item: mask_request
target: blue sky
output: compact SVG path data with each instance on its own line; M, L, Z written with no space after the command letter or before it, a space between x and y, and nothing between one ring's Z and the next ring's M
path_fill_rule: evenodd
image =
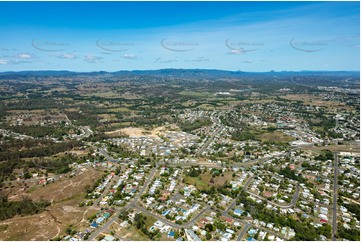
M50 2L0 2L0 71L43 70L100 71L137 70L171 68L196 68L250 71L289 70L359 70L360 60L359 38L360 34L360 2Z

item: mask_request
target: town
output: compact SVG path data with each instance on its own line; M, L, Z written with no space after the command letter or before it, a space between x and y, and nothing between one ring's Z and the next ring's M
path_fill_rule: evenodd
M1 200L0 240L63 240L74 241L95 240L104 241L127 240L192 241L315 240L360 240L360 170L359 73L346 73L342 76L322 73L293 73L280 75L283 81L272 82L267 78L275 73L263 74L265 81L255 82L252 74L242 74L238 79L233 76L187 79L174 70L171 76L147 75L100 75L87 74L36 76L31 82L26 74L0 74L1 107L0 152ZM310 86L298 86L293 79L296 74L307 80ZM55 88L53 83L61 80L61 86ZM28 88L29 82L36 87Z

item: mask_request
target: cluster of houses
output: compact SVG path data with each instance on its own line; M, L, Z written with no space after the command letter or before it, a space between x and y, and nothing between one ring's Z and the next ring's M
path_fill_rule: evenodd
M291 180L286 181L283 175L272 173L268 171L262 171L260 172L255 172L255 176L252 180L251 184L249 186L248 191L253 194L266 198L270 201L272 200L278 204L282 205L290 202L291 198L295 191L295 183Z
M104 180L103 182L96 187L94 192L93 195L94 193L94 198L97 197L99 197L103 192L107 186L108 184L112 179L114 175L115 174L109 174Z
M340 168L339 170L340 174L342 174L344 178L341 182L340 189L341 192L345 193L347 197L351 199L358 200L360 195L360 185L359 183L360 171L361 170L356 167L356 163L357 161L359 165L360 159L359 154L346 152L341 152L343 153L340 153L341 158L339 164Z
M139 137L117 138L111 140L114 144L121 145L125 145L134 151L138 151L141 156L149 156L153 154L157 156L167 156L179 154L179 149L183 148L190 151L190 147L197 145L198 136L190 134L185 132L175 131L165 131L161 137L161 138L157 137L143 136Z
M94 229L99 227L99 225L103 223L113 214L114 214L114 212L116 211L108 209L110 210L106 210L97 214L97 217L90 223L90 227Z
M247 190L249 197L258 203L266 202L266 209L282 214L296 216L301 216L306 219L312 219L314 227L320 227L324 223L330 223L332 216L332 209L330 209L332 184L332 161L315 161L314 157L308 153L298 153L294 151L290 152L291 161L282 161L281 169L288 167L297 174L302 175L315 184L321 197L315 195L314 189L303 183L299 183L296 185L294 181L276 173L272 173L264 169L264 165L272 165L275 159L270 159L260 166L253 167L249 170L233 168L237 175L232 178L229 183L233 189L238 189L243 186L249 177L253 178ZM151 212L158 214L168 221L181 224L191 219L198 213L204 205L220 208L227 208L234 200L230 197L220 193L213 196L198 192L197 188L193 185L179 185L179 179L182 172L182 168L170 168L162 166L149 187L141 205ZM288 227L283 227L276 224L252 219L251 215L245 210L242 203L236 205L232 211L235 218L250 219L253 225L245 234L247 240L277 240L292 239L295 235L295 231ZM116 190L120 185L124 185L124 189L131 189L135 187L133 181L143 180L146 168L129 165L127 169L119 175L119 179L115 180L111 190ZM208 233L203 226L207 223L211 223L219 219L214 213L213 216L204 216L194 222L197 224L185 230L185 237L179 238L197 241L205 239ZM227 225L225 230L217 229L211 233L212 237L223 241L234 240L239 233L240 223L226 217L224 220ZM350 181L359 174L353 168L358 161L359 157L349 156L342 156L339 170L348 171L341 174L350 174ZM148 230L153 231L158 231L167 235L169 239L174 239L176 229L158 219ZM353 226L354 215L348 211L346 207L341 206L339 212L344 226L348 228ZM297 207L281 207L288 204L295 193L297 185L300 189ZM96 218L91 224L100 224L107 219L107 215ZM102 189L109 183L112 178L110 174L98 188ZM301 166L302 162L307 162L312 166L319 167L313 172L311 168ZM125 228L130 226L127 221L122 221L120 226ZM274 198L273 202L266 199L268 197ZM225 171L230 168L223 168ZM127 191L131 193L132 189Z
M31 125L35 125L46 126L44 125L63 123L66 125L68 125L71 123L65 114L52 112L53 113L34 113L28 112L30 113L14 113L11 115L7 116L7 121L13 126Z
M169 196L171 193L176 192L175 188L177 187L177 181L180 170L176 169L168 178L166 183L161 182L162 177L155 178L148 191L146 198L144 198L144 205L148 210L152 211L152 210L161 215L175 221L183 221L189 219L196 211L200 209L201 205L196 203L190 204L186 202L186 197L189 197L191 192L197 190L193 185L186 186L182 189L184 192L184 196L179 194L175 196ZM162 167L160 171L160 175L166 173L166 168ZM155 194L157 189L159 190L158 195Z
M251 172L247 173L249 172L242 172L237 179L238 180L231 180L230 183L232 187L233 190L234 188L234 190L239 188L243 186L248 177L253 175L253 173Z
M265 209L284 215L298 216L313 222L312 226L319 227L324 223L330 223L332 218L332 209L331 209L333 181L333 169L331 160L319 161L310 153L291 151L290 152L265 150L259 142L247 142L247 146L255 147L249 155L242 152L246 142L237 142L229 140L229 134L233 129L222 124L214 113L210 113L206 111L193 111L180 114L185 120L195 120L208 114L214 122L213 128L220 131L215 133L210 129L201 131L212 135L212 139L206 138L198 145L199 136L182 132L170 131L164 132L161 138L144 137L113 139L114 143L121 145L125 144L145 156L153 154L157 156L164 156L178 153L181 148L187 149L192 146L204 151L200 154L208 156L221 151L228 156L233 152L237 155L243 154L246 161L261 158L269 158L266 161L241 171L234 166L235 175L229 182L231 189L235 190L244 186L247 179L252 175L253 178L247 190L248 197L258 203L265 203ZM158 214L166 220L180 224L190 220L205 206L220 209L227 208L235 199L220 193L210 196L197 190L196 185L188 185L180 183L181 168L173 169L162 166L154 178L140 204L152 213ZM249 219L253 222L246 234L247 240L277 240L292 239L295 235L295 231L288 227L283 227L278 224L254 220L242 204L237 204L231 211L235 218ZM284 114L273 120L283 132L296 138L298 143L311 144L319 144L323 142L309 127L293 116L285 117L284 112L293 113L287 108L281 112L279 109L275 114ZM338 189L349 199L355 200L359 198L359 182L354 181L361 175L357 167L359 163L359 157L343 155L339 163L339 174L343 176ZM124 191L133 196L144 179L144 172L141 168L137 173L134 166L127 169L115 183L110 192L102 201L107 197L111 200L112 190L116 191L121 184ZM203 222L212 223L220 218L209 216L199 218L196 224L184 230L186 239L195 241L202 240L208 235ZM224 241L236 239L241 224L225 216L226 229L217 229L212 232L212 237ZM280 169L288 168L298 176L308 179L306 183L301 183L263 168L278 164ZM338 212L345 228L359 226L359 222L355 217L345 206L341 206ZM159 218L148 230L152 231L159 230L173 240L176 230L170 226ZM167 163L197 163L194 156L183 157L166 157L162 160ZM254 125L263 126L265 122L256 115L244 115L244 119L252 119ZM224 160L215 160L209 159L208 162L223 164ZM291 200L296 196L297 203L291 204ZM123 221L121 227L130 226ZM305 162L310 166L302 166ZM108 177L104 182L107 186Z
M181 110L179 114L178 113L178 118L184 121L193 122L199 119L208 118L212 115L213 112L212 111L200 110L195 110L188 109L184 110Z
M283 226L283 227L274 226L276 225L273 223L267 223L263 221L255 220L253 222L258 228L259 226L260 231L258 236L258 240L264 240L267 236L270 241L272 237L273 239L271 240L280 240L280 238L277 239L277 236L275 236L264 231L262 231L262 228L265 228L269 230L273 231L278 234L287 239L290 239L294 237L295 236L295 232L293 228ZM252 229L255 230L257 229ZM256 233L258 232L257 230Z
M10 137L16 139L21 139L19 140L26 139L32 139L33 137L22 134L16 133L8 130L2 129L0 129L0 133L3 138L7 138Z
M359 129L360 125L360 121L358 117L358 116L346 113L344 114L338 114L335 116L336 122L336 126L334 129L335 132L341 134L343 140L344 139L355 140L359 140L360 138L360 134L359 132L355 132L355 130Z

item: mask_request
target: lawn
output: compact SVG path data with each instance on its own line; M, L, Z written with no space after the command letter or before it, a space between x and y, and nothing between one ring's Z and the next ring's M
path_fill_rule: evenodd
M124 240L135 241L146 241L150 239L142 233L133 226L132 226L128 229L121 228L120 226L115 226L115 229L114 229L113 230L113 226L111 227L113 231L115 230L115 235L115 236Z
M211 188L211 186L219 187L223 185L228 181L232 179L232 174L234 173L227 171L218 176L215 176L212 180L212 174L209 172L203 173L196 177L185 176L184 181L187 184L191 185L195 185L198 190L207 190ZM211 180L213 181L212 183Z
M195 187L199 190L206 190L210 189L210 187L203 179L199 177L195 177L185 176L184 181L184 183L191 185L195 185Z
M290 136L278 131L273 131L275 132L271 132L263 133L259 135L259 139L263 142L271 142L284 143L294 141L294 138Z

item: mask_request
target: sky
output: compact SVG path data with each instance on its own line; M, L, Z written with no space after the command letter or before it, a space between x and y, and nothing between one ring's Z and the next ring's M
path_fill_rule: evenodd
M47 70L90 71L147 70L169 68L189 68L252 71L277 71L324 70L328 71L360 69L360 2L354 2L0 2L0 71Z

